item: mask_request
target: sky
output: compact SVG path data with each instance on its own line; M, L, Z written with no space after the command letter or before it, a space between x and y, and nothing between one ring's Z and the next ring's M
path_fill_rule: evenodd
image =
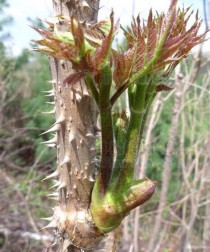
M30 23L27 19L29 17L32 19L38 19L36 18L44 19L52 16L52 0L8 0L10 7L5 9L6 15L10 15L13 19L12 25L8 26L7 30L11 35L12 39L7 42L11 49L11 53L14 55L19 55L24 47L30 49L30 40L39 38L35 31L29 27ZM154 10L161 11L166 11L170 3L170 0L101 0L100 3L101 8L99 14L99 19L102 19L108 17L112 8L114 9L116 21L119 17L121 22L124 25L129 24L132 15L140 14L145 19L151 6ZM200 16L203 17L203 11L202 0L179 0L179 6L192 6L192 9L199 10Z

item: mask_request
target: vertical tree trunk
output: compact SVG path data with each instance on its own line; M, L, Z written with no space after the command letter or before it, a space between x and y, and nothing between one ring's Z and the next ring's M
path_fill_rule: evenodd
M53 221L56 221L56 233L58 240L59 252L82 251L76 246L84 246L96 251L92 247L100 241L96 239L98 230L88 224L88 221L91 217L89 211L89 207L97 163L95 147L95 143L96 123L97 113L95 105L92 99L89 95L83 82L78 83L73 86L63 86L63 80L73 72L70 62L60 61L51 58L50 63L52 75L52 83L53 87L52 92L54 94L56 122L48 132L57 131L55 136L57 147L57 170L52 176L58 176L57 190L59 199L59 204L55 207L54 212ZM99 0L78 1L68 0L53 0L54 16L65 16L78 15L81 21L85 21L93 23L96 21L99 7ZM57 28L64 31L69 28L64 26L61 20ZM110 242L104 241L103 246L109 246ZM49 224L53 226L54 222ZM63 226L66 229L62 230ZM83 221L87 223L84 225Z

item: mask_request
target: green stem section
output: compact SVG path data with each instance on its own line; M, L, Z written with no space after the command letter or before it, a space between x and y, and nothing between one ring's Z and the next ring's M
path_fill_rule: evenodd
M88 74L85 78L85 81L88 88L97 105L100 105L98 104L99 102L99 93L94 83L93 78L89 75Z
M124 159L120 162L118 162L118 167L116 167L117 171L118 169L120 173L118 176L117 181L115 185L115 188L119 190L130 187L133 181L133 177L135 164L137 155L138 153L139 139L139 135L144 116L145 112L145 102L147 86L147 79L143 79L136 85L135 96L132 94L129 95L129 97L132 97L131 108L130 107L131 113L129 125L127 131L126 142L124 152ZM114 178L113 176L113 180L116 180L116 177ZM116 176L116 172L114 172L115 176Z
M117 89L117 90L112 96L110 100L111 105L113 106L122 93L128 88L129 85L130 87L130 81L129 83L124 85Z
M146 111L143 118L140 131L139 135L139 139L138 150L140 147L142 138L143 134L143 133L147 119L153 100L154 101L156 94L157 93L153 93L149 98L149 100L146 100Z
M107 233L116 228L130 211L136 207L142 204L151 197L155 190L156 182L147 179L139 180L133 180L134 168L142 136L141 134L145 123L144 120L147 116L152 99L152 95L155 87L151 84L150 79L147 75L145 78L140 80L137 84L129 88L129 103L131 110L131 115L128 127L125 131L121 130L119 122L118 128L115 128L115 133L120 135L117 136L116 143L122 143L122 146L118 146L117 150L123 153L118 153L113 173L111 179L110 179L113 162L113 140L111 106L110 102L107 101L109 94L108 89L103 85L104 81L101 80L99 96L99 105L101 117L102 137L102 148L101 169L99 177L96 182L93 189L92 194L90 209L95 224L103 233Z
M150 85L148 87L146 92L145 103L145 111L141 125L139 136L139 140L138 149L140 148L141 141L142 139L143 133L147 119L151 106L156 96L157 92L155 90L156 85L158 82L159 76L157 75L153 75L150 81Z
M101 117L102 137L102 152L100 172L99 177L96 182L93 189L90 209L95 225L99 228L101 232L107 233L117 227L125 216L133 209L143 203L152 196L155 189L156 182L147 179L141 180L134 180L133 176L136 159L139 149L145 124L151 104L155 96L155 85L157 82L157 76L152 71L155 64L162 52L163 47L168 35L170 28L172 18L173 19L175 8L171 10L166 26L159 43L151 60L145 62L145 66L137 73L123 86L118 89L110 99L110 87L112 80L111 70L109 66L104 67L101 76L99 95L99 108ZM130 120L125 132L121 131L119 125L115 128L115 133L118 138L115 142L120 143L124 142L121 146L117 147L117 151L124 152L118 153L113 173L112 175L113 155L113 133L111 107L119 97L129 86L129 104L131 113Z
M112 108L110 102L110 92L112 81L112 74L111 69L109 65L107 65L102 69L101 73L100 80L99 86L100 84L99 95L99 108L101 120L101 129L102 143L101 158L100 171L98 179L98 187L99 191L102 196L105 195L106 191L108 187L111 176L113 164L113 158L114 154L113 153L114 149L113 144L114 146L113 131L112 115L111 110Z
M98 188L98 183L95 184L92 194L90 209L92 216L96 226L98 227L101 232L106 233L110 232L118 226L126 215L133 209L138 206L142 204L150 198L153 194L156 186L156 182L148 179L134 181L132 185L126 190L122 192L118 191L107 192L105 196L103 197L100 196Z

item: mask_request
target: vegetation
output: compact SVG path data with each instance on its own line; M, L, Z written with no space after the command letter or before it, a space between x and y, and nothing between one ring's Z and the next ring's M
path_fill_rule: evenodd
M136 151L137 160L135 173L141 178L146 175L154 181L158 182L156 192L150 201L135 212L138 219L135 222L135 214L130 215L123 224L123 237L118 251L128 251L133 246L133 251L154 251L154 247L160 251L182 251L188 246L194 247L209 246L208 236L205 232L208 228L208 222L203 221L209 214L209 186L205 181L209 180L207 169L210 155L205 151L209 143L209 80L206 74L207 60L200 53L185 61L179 71L169 79L162 80L163 84L155 83L162 92L155 92L156 100L147 115L148 120L144 127L144 133L141 137L140 149ZM40 183L41 179L55 169L55 152L53 148L47 149L39 143L48 140L45 134L38 137L48 126L53 124L53 118L41 114L42 111L48 111L52 110L51 104L47 104L42 92L52 83L46 84L50 77L47 58L38 54L31 54L24 52L17 58L8 55L2 43L1 69L0 73L1 99L0 109L2 113L0 139L1 186L3 194L3 207L10 206L8 211L1 210L3 220L4 216L17 214L24 224L15 219L16 225L12 225L5 222L0 231L0 246L6 250L13 249L13 242L16 246L14 251L28 251L30 247L34 251L40 251L45 241L39 230L42 224L39 218L48 216L49 208L52 204L45 197L52 182ZM116 139L117 157L115 165L110 161L113 177L109 179L108 188L116 187L115 175L121 172L126 153L124 143L128 140L129 131L127 130L129 119L124 109L129 109L123 106L123 112L118 111L114 108L111 114L114 126L113 130ZM92 200L92 213L95 221L99 213L93 211L103 211L103 205L112 198L114 205L122 206L122 198L112 195L113 189L107 189L103 192L104 186L98 188L96 181L94 189L97 205L101 200L101 209L96 208ZM170 130L175 124L173 118L177 114L177 124L175 130L172 161L168 166L170 173L166 178L163 172L167 155L168 144L170 137L174 132ZM98 95L103 94L100 99L106 99L102 90L103 82L103 70L106 74L111 71L107 68L107 59L98 58L103 61L103 67L97 70L101 78L94 78L94 83L97 88ZM101 39L103 45L110 45L114 35L114 23L111 15L111 22L106 22L106 39ZM43 244L33 242L26 243L21 234L25 231L38 234ZM137 181L133 179L133 165L126 179L132 182L124 183L122 189L118 188L117 195L132 187ZM117 226L119 222L112 224L116 217L109 222L101 223L100 217L96 224L103 233ZM168 181L167 194L162 206L160 206L159 197L166 179ZM114 51L114 64L119 67L126 53ZM78 82L78 75L65 78L68 93L74 86L75 77ZM161 219L159 233L151 235L158 215ZM101 120L108 121L110 117L101 108L98 101ZM123 83L122 77L126 80L127 76L118 75L115 70L115 82ZM85 78L93 95L95 91L91 87L92 80L89 75ZM136 93L135 85L129 84L135 86L130 89L130 107L132 98ZM17 246L14 241L15 234L24 245ZM171 95L163 89L170 89L171 85L177 88L169 92L175 95ZM149 155L146 168L143 164L148 151ZM8 241L5 229L12 230ZM45 233L49 241L53 238L50 233ZM138 19L132 25L138 30ZM15 233L15 227L21 227L21 232ZM75 28L79 27L77 20L74 20ZM88 178L94 179L92 173ZM97 198L101 190L100 199ZM32 234L29 240L33 241ZM101 140L96 136L97 142ZM144 78L149 78L146 73ZM109 137L106 132L104 137ZM117 104L122 102L118 99ZM57 248L51 247L52 251ZM59 183L61 192L63 190ZM200 37L196 43L200 42ZM148 135L150 140L148 145Z
M46 217L51 204L47 198L49 183L40 183L40 181L49 171L53 169L55 157L55 152L51 150L47 150L39 143L46 141L46 137L38 137L44 128L48 127L52 123L52 119L44 117L41 113L43 107L47 111L50 105L45 102L42 91L45 89L43 84L48 80L50 75L47 56L30 53L25 49L20 56L15 57L10 54L11 50L3 45L7 38L6 25L13 25L1 15L1 23L0 64L0 186L1 190L0 227L0 247L2 251L30 251L30 249L40 251L43 246L47 246L47 242L43 240L39 230L42 226L41 217ZM7 5L7 1L0 1L0 11L2 15L4 10ZM31 238L34 234L38 236L39 242ZM49 240L53 239L48 237Z

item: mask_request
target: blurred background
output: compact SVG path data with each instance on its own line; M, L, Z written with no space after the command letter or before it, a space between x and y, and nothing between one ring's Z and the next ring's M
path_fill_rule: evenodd
M146 176L159 182L155 195L148 203L132 212L122 225L122 236L119 246L119 251L126 252L140 252L201 251L206 252L210 251L210 61L209 42L207 41L202 45L197 47L183 63L176 73L180 80L175 82L175 77L170 78L176 88L172 92L159 94L151 110L147 125L143 144L136 167L136 176L141 177ZM47 221L40 219L52 215L53 201L46 197L50 192L51 182L41 181L45 176L55 169L55 150L44 146L41 142L47 141L49 136L40 136L54 121L52 116L41 113L52 110L51 99L44 96L44 91L50 89L50 71L47 57L29 51L34 45L30 41L39 37L29 26L43 26L40 20L52 16L52 0L29 1L25 0L0 0L0 251L10 252L35 251L54 251L49 246L53 241L53 232L40 230ZM140 14L141 18L146 18L149 9L164 11L168 8L170 0L148 1L102 0L100 5L99 18L107 18L113 7L116 18L120 17L121 21L124 26L128 25L133 15ZM208 30L210 18L210 0L181 0L179 6L191 6L192 10L199 10L199 14L203 20L202 31ZM120 109L126 109L126 102L122 99L119 105ZM116 44L123 46L122 36L119 34Z

